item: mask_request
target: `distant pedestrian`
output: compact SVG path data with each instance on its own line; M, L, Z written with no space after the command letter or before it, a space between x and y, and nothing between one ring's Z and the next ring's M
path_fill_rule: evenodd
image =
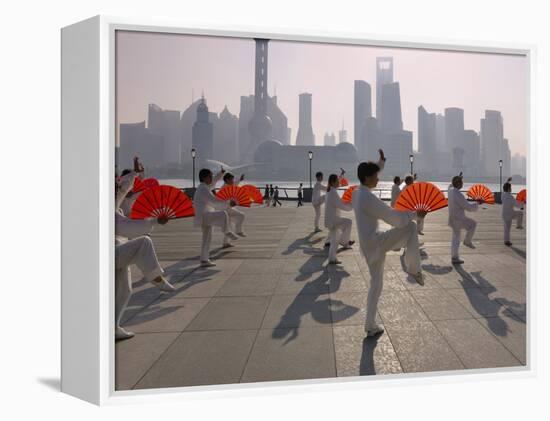
M278 187L277 185L274 190L273 196L272 201L273 199L273 207L276 207L277 204L279 204L279 206L282 206L281 202L278 200L279 196L279 192Z
M267 184L266 183L265 187L263 199L266 206L269 206L269 201L270 193L269 195L270 190L269 189L269 185Z
M303 206L302 199L303 201L303 183L300 183L298 190L298 203L297 207Z

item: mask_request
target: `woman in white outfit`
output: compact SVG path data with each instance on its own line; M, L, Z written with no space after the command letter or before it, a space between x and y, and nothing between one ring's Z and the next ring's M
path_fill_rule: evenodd
M230 225L234 226L236 235L243 237L247 237L243 230L243 226L245 218L245 214L239 210L235 207L228 207L227 211L230 221ZM238 186L241 181L244 180L244 174L241 175L238 181L235 182L235 178L233 174L226 172L223 177L224 182L224 186L229 186L233 185ZM230 247L233 245L230 243L226 243L224 247Z
M194 222L194 227L200 227L202 231L202 241L200 259L201 267L210 267L216 265L209 258L209 253L212 231L212 226L219 226L224 234L223 247L227 247L231 240L239 239L230 229L229 217L227 209L236 205L234 201L225 201L218 198L212 193L212 189L222 176L225 171L223 170L214 177L212 173L209 169L201 169L199 172L199 179L200 183L194 195L193 201L195 213Z
M406 270L420 285L424 284L421 270L417 228L414 221L425 217L426 212L422 211L415 212L411 211L402 212L391 208L372 192L378 182L378 175L384 166L385 158L382 150L380 150L380 163L364 162L358 166L358 177L361 183L360 187L354 191L352 202L355 215L361 251L366 260L371 277L371 281L367 298L367 312L365 324L365 331L368 336L376 336L385 330L376 323L377 306L383 287L384 266L386 253L391 250L402 247L406 249L404 256ZM386 231L379 231L379 219L395 227Z
M394 184L392 185L391 196L391 207L394 208L398 198L401 192L401 190L400 186L402 181L401 180L399 176L395 176L393 182L394 180Z
M448 225L452 228L451 251L451 260L452 264L461 264L465 262L459 256L459 249L461 238L461 229L466 230L464 245L470 248L475 248L472 242L475 231L477 225L476 221L466 216L464 211L473 212L478 210L478 203L474 202L468 202L460 190L463 186L462 176L454 176L448 191L448 208L449 214Z
M524 212L521 210L516 210L515 208L523 209L523 203L516 200L516 199L511 193L512 186L510 182L506 182L503 186L502 200L502 217L504 225L504 244L511 247L512 243L510 240L510 231L514 218L516 221L516 229L523 229L523 222Z
M315 233L323 231L322 230L319 225L321 213L321 207L325 202L325 197L324 193L327 192L327 185L322 184L323 178L323 172L317 172L315 176L316 176L316 182L313 188L312 195L312 204L314 208L315 215L314 220L314 231Z
M115 339L126 339L135 335L131 332L127 331L119 325L132 293L132 283L130 265L135 264L141 271L146 279L162 291L169 292L176 290L163 276L163 271L158 262L152 241L145 235L151 232L157 223L165 224L167 219L158 219L133 220L126 217L120 207L124 198L133 185L137 172L131 170L121 177L117 185L115 222Z
M329 229L329 239L330 243L329 252L329 264L338 264L342 263L336 257L337 250L339 243L345 249L350 249L354 242L350 240L352 223L351 219L341 217L341 211L352 211L352 204L344 203L338 193L339 181L337 174L330 174L328 181L329 183L325 200L325 227Z

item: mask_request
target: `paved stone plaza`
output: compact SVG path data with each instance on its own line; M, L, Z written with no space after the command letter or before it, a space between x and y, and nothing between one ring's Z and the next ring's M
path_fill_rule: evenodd
M310 204L297 209L295 202L283 202L283 208L245 208L247 237L234 242L235 248L220 250L222 235L218 229L213 237L213 258L218 266L209 269L197 268L201 234L190 219L171 221L165 226L156 228L152 235L158 256L177 292L165 295L142 280L138 269L132 268L135 289L123 326L137 334L134 338L116 343L116 386L118 390L351 376L520 366L526 363L526 231L512 230L513 247L504 247L499 205L487 206L471 216L478 221L474 250L461 246L464 266L450 265L450 230L446 225L448 212L444 209L428 215L426 220L423 251L424 287L408 279L401 266L400 253L393 252L387 255L384 289L379 305L379 319L387 331L378 337L366 339L363 329L370 274L357 246L338 254L344 265L327 267L327 249L322 248L327 231L313 235L313 210ZM352 238L357 240L354 223Z

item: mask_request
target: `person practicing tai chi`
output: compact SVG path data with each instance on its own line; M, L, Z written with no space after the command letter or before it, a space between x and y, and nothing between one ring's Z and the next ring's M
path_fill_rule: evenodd
M421 264L417 229L415 221L426 216L426 211L400 211L393 209L383 202L372 190L377 186L379 179L378 177L384 166L385 158L381 149L379 163L369 162L363 162L359 164L357 172L361 184L353 194L352 203L355 214L361 252L365 258L370 272L371 282L367 298L367 312L365 324L365 331L368 336L373 336L383 333L385 329L376 323L377 306L383 287L384 268L386 253L396 248L405 247L404 261L406 270L420 285L424 285ZM383 232L379 230L379 219L393 226L393 228Z
M338 193L339 181L339 177L335 174L330 174L328 181L327 193L325 197L325 227L329 229L329 239L330 243L329 250L329 264L341 264L341 261L337 260L336 255L339 244L342 245L344 250L350 249L355 242L350 240L352 224L351 219L341 217L341 211L353 211L352 204L344 203Z
M212 173L209 169L201 169L199 172L199 179L200 183L194 195L194 207L195 211L194 226L202 228L202 241L200 259L201 267L211 267L216 265L209 258L209 252L213 226L219 226L224 234L223 248L231 247L230 240L237 240L239 237L230 230L228 208L233 207L237 204L233 201L225 201L218 198L211 191L225 172L223 169L214 177Z
M323 231L322 230L319 225L320 221L321 211L321 207L325 202L325 194L323 194L327 192L327 186L322 183L324 176L322 172L317 172L315 175L316 179L316 183L314 185L312 193L312 204L314 208L315 215L314 220L314 231L315 233ZM339 180L345 172L342 168ZM329 242L325 243L325 246L329 246Z
M236 207L228 207L227 211L230 221L230 226L233 225L234 226L236 235L243 237L247 237L243 230L243 226L245 218L245 214L237 209ZM237 185L244 180L244 174L242 174L237 182L235 182L235 176L227 171L223 177L224 182L224 186ZM228 242L226 247L230 247L231 243Z
M463 245L471 248L475 248L472 242L476 227L476 221L466 216L465 211L473 212L478 210L479 204L475 202L469 202L460 191L463 186L463 180L462 175L452 177L452 181L448 191L448 208L449 214L448 225L452 228L451 251L451 264L461 264L465 262L459 256L459 249L461 238L461 229L467 230Z
M401 192L401 190L400 186L402 182L400 176L395 176L393 182L394 180L394 184L392 185L391 194L391 207L394 208L398 198Z
M405 184L403 190L413 185L417 178L417 174L415 173L414 175L410 175L406 176L404 180ZM417 222L417 226L418 234L420 235L424 235L423 231L425 218L423 218Z
M125 216L120 207L126 195L130 190L141 167L136 157L134 161L135 171L125 171L116 186L115 238L115 339L125 339L133 337L134 333L128 331L121 327L122 317L130 299L133 289L131 276L130 265L135 264L144 275L145 279L163 292L171 292L176 289L163 277L163 270L159 264L152 241L147 235L151 232L156 224L165 224L168 220L164 218L139 220L133 220Z
M510 240L510 231L514 218L516 221L516 229L523 229L523 220L524 214L523 210L524 203L517 201L511 193L512 188L511 183L508 181L503 184L502 203L502 217L504 225L504 244L507 246L512 246L512 242ZM515 209L519 207L519 211Z

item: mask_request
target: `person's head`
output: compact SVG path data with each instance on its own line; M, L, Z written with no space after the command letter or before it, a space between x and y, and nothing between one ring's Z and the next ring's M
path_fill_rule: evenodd
M323 180L323 173L319 171L315 174L316 180L320 182L321 181Z
M328 184L329 188L338 188L339 186L339 179L337 175L335 174L330 174L328 180Z
M399 176L395 176L397 177L394 177L393 182L394 180L394 184L399 185L401 184L401 180Z
M300 187L304 186L303 185L303 183L300 183Z
M229 185L233 185L234 184L234 180L235 178L233 174L229 172L226 172L223 177L224 184L225 183Z
M510 182L507 182L503 184L503 188L504 192L512 193L511 192L512 186Z
M379 180L378 175L380 171L380 167L376 163L372 162L363 162L358 165L357 171L357 175L362 185L364 185L370 188L375 188Z
M210 185L211 184L213 179L212 172L208 169L205 168L200 170L198 175L199 177L199 181L206 184Z
M132 170L128 169L124 169L121 174L121 176L124 176L132 172Z
M455 188L460 190L463 186L463 180L461 176L454 176L451 183L453 186Z
M271 183L269 186L271 187L269 188L273 188L273 185Z
M414 182L414 177L411 175L409 175L405 177L405 181L404 179L406 185L412 185Z

